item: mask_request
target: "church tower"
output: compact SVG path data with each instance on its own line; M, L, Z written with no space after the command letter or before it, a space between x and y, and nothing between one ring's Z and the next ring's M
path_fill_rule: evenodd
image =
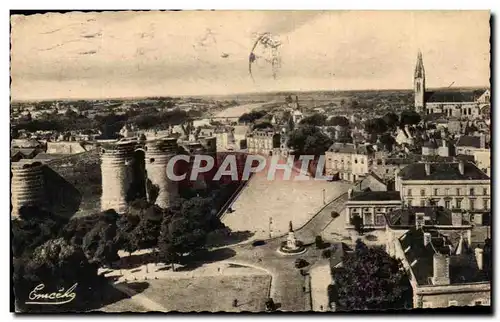
M424 112L424 107L425 103L424 99L425 91L425 73L421 51L418 51L417 62L415 69L414 76L414 91L415 107L415 111L419 113Z

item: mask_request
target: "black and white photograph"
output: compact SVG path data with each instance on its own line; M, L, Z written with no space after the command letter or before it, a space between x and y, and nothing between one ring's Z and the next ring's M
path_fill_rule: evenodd
M10 11L10 252L13 313L99 312L104 313L217 313L301 312L341 314L440 312L492 312L492 138L491 12L487 10L157 10L74 11L58 12Z

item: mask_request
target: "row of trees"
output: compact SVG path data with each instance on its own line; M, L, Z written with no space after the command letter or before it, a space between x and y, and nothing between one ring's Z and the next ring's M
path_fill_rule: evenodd
M14 287L17 299L20 305L26 300L29 293L38 284L46 284L46 291L56 291L78 283L77 299L64 308L70 309L80 304L84 309L92 299L92 293L98 292L98 287L105 284L97 273L97 268L117 265L119 259L118 250L124 250L130 253L142 249L152 249L154 261L172 264L185 263L191 254L206 247L209 234L219 230L228 230L215 215L214 206L214 199L207 197L196 197L177 200L168 210L164 210L143 200L132 202L130 210L127 214L119 215L112 210L106 211L83 217L74 218L68 221L41 210L29 207L22 208L20 214L21 220L14 220L12 224L12 246L14 258ZM46 310L45 306L28 307L24 305L23 310Z
M151 107L146 107L139 109L130 109L127 113L118 115L112 112L106 115L97 115L92 119L70 110L64 114L48 114L43 118L34 120L27 118L14 124L16 130L24 129L30 132L54 130L59 132L63 132L77 130L83 130L100 129L102 133L103 138L114 138L125 123L131 123L136 124L140 129L155 128L166 128L171 125L181 124L187 120L201 115L199 111L192 110L188 112L178 109L174 109L166 111L159 111L155 108Z

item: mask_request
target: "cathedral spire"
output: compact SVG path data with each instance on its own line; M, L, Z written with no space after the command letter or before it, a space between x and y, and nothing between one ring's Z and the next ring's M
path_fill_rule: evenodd
M417 78L421 78L425 77L425 72L423 62L422 53L419 49L417 57L417 63L415 69L414 77Z

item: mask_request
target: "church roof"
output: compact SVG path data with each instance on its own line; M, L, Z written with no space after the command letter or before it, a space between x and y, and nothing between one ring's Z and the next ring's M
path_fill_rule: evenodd
M434 103L457 102L457 103L464 102L474 102L484 93L485 89L477 89L473 90L469 89L461 89L457 90L448 90L426 91L425 94L425 101L428 103Z

